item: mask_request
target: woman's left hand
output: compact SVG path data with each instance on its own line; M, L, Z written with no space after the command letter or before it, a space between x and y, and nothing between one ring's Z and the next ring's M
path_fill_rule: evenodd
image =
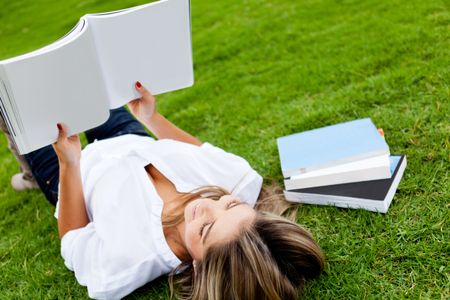
M67 129L65 125L59 122L57 125L59 132L58 138L56 142L52 145L58 157L59 162L60 166L64 165L69 166L78 165L81 157L81 145L80 140L78 135L73 135L69 137L67 135Z
M150 91L148 90L138 81L135 85L135 88L139 93L142 97L129 101L128 106L132 115L142 123L146 125L152 124L152 120L157 113L156 104L156 98L152 95Z

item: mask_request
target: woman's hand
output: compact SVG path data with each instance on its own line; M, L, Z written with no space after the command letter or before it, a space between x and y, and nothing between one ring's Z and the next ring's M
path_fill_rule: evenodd
M136 90L140 93L141 97L130 101L128 104L130 111L136 118L159 139L171 139L175 140L200 146L202 144L200 140L190 134L179 128L156 111L156 99L140 82L136 82L135 86Z
M67 129L64 124L58 123L57 125L59 132L58 138L56 142L52 145L57 155L59 162L60 166L64 165L69 166L78 165L81 157L81 145L80 140L78 135L73 135L69 137L67 135Z
M154 96L138 81L135 85L136 90L140 93L141 97L130 101L128 104L131 113L142 123L147 124L151 124L152 118L157 114L156 107L156 100Z

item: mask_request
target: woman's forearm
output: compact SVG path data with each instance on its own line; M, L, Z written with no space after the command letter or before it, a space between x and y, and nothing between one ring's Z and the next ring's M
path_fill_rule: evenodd
M61 239L68 231L86 226L89 222L85 206L84 197L82 187L80 168L79 164L60 164L60 196L59 203L58 226L59 235Z
M199 139L184 131L172 123L159 113L155 112L150 120L144 123L145 126L159 139L172 139L187 143L188 143L200 146L202 143Z

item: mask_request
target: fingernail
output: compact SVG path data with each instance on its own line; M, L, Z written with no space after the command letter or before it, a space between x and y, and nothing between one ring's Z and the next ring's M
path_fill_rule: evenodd
M60 123L57 123L57 126L58 130L62 130L62 127Z
M138 88L141 88L142 84L138 81L137 80L136 85Z

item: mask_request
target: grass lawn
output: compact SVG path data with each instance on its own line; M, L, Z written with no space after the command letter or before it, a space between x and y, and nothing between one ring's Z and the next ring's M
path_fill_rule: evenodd
M302 206L297 220L311 229L325 251L327 258L326 274L306 287L304 297L314 299L450 299L449 199L450 121L450 14L445 2L430 0L387 1L325 0L236 0L218 1L192 0L192 30L196 83L192 88L159 96L159 108L170 120L205 140L244 157L266 178L282 180L275 137L362 117L371 117L377 126L383 128L392 153L407 154L408 167L387 215L370 212L329 207ZM18 166L7 148L5 137L0 135L0 299L87 299L86 289L78 285L73 274L65 268L59 253L59 241L52 207L38 191L15 193L10 186L10 177L18 171ZM69 31L84 13L114 10L146 2L138 0L116 1L80 0L51 1L47 0L0 0L0 59L31 51L54 41ZM129 299L165 299L168 294L167 282L163 277L130 295Z

